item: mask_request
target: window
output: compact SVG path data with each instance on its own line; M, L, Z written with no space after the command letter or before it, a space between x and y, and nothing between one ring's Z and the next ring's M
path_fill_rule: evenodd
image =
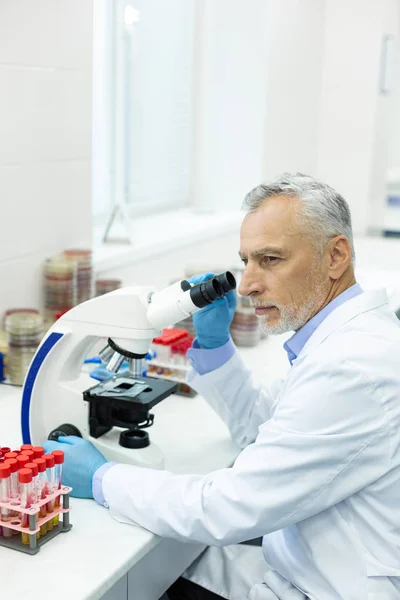
M95 4L94 39L94 75L93 98L94 108L93 137L93 215L109 215L115 204L124 205L129 212L135 215L184 206L188 203L191 171L194 96L193 89L195 27L195 0L97 0Z

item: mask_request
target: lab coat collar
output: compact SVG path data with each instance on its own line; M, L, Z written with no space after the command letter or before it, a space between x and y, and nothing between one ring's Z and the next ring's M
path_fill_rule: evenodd
M346 301L329 314L314 332L306 343L298 356L293 362L293 367L301 363L312 349L319 345L332 333L361 313L386 305L388 302L388 297L385 289L367 291Z

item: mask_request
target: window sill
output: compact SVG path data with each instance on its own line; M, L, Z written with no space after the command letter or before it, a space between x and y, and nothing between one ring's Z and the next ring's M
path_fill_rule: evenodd
M238 232L244 213L240 211L205 213L196 213L187 209L182 209L155 216L141 217L131 224L131 236L135 243L112 242L102 243L101 238L104 233L105 227L96 226L93 234L94 250L94 266L97 271L110 269L130 264L160 255L171 250L195 244L220 235L225 235ZM121 239L129 237L127 231L123 224L115 223L110 233L114 236L118 235Z

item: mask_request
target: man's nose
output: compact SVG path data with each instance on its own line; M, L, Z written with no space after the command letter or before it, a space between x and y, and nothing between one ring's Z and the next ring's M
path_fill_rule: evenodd
M256 294L261 292L262 285L260 279L257 275L257 271L253 268L246 264L238 289L239 294L244 296L248 296L252 294Z

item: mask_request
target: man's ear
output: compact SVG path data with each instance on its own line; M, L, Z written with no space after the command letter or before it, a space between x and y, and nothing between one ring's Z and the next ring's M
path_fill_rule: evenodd
M328 268L329 277L334 280L338 280L348 268L352 261L352 250L349 241L345 235L337 235L329 241L327 246L328 258L329 263Z

